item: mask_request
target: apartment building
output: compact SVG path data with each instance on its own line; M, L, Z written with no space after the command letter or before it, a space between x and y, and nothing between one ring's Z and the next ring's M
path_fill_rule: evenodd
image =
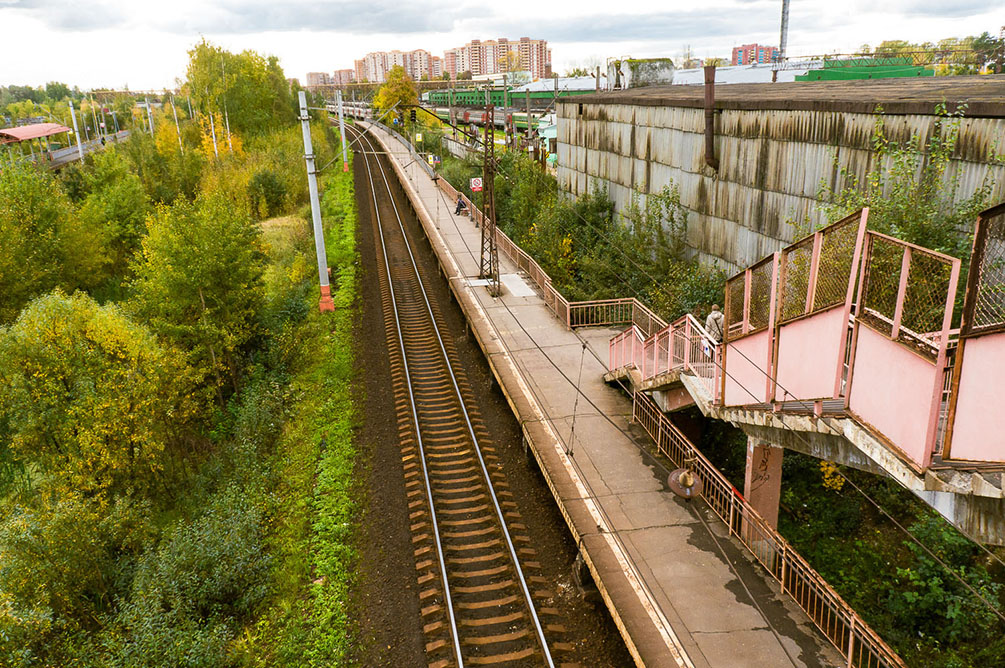
M331 78L329 74L325 72L308 72L306 76L306 86L316 86L327 85L331 83Z
M394 66L401 66L412 79L419 80L426 78L431 79L441 77L443 73L443 58L431 55L428 51L421 49L410 51L402 51L398 50L375 52L368 53L363 59L356 60L354 70L356 81L362 82L381 83L385 81L388 73Z
M444 57L444 70L450 73L452 78L463 72L470 71L473 76L495 74L513 70L529 71L534 78L550 77L551 73L551 53L546 40L533 40L527 37L522 37L518 40L503 38L488 41L473 40L463 46L448 50ZM511 52L516 57L510 57Z
M733 48L731 63L733 65L747 65L757 63L768 63L773 62L780 53L778 47L760 45L755 43Z
M345 69L335 70L331 78L331 83L335 85L346 85L356 81L355 70L350 68Z
M462 72L471 72L473 76L497 74L515 70L530 72L533 78L546 78L551 76L551 51L546 41L522 37L517 40L502 38L487 41L473 40L461 47L447 50L442 57L432 55L429 51L422 49L407 51L396 50L372 52L354 62L354 69L337 71L332 79L332 83L342 83L340 72L349 73L355 82L383 83L392 67L401 65L413 80L438 79L448 72L453 79ZM308 82L312 75L321 73L308 73Z

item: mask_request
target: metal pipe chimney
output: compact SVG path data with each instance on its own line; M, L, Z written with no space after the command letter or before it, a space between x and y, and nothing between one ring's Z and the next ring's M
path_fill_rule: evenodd
M715 156L714 145L714 125L715 121L714 112L714 105L715 101L714 88L716 65L704 66L704 77L705 89L704 101L705 123L705 163L717 171L720 163Z

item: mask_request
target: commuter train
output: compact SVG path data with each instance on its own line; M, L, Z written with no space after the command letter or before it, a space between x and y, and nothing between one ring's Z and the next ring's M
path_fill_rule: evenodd
M454 106L483 106L485 102L485 88L464 88L451 91L445 90L435 90L424 92L421 97L424 103L439 106L447 106L452 102ZM520 91L515 91L513 87L509 87L505 96L502 87L497 86L489 90L489 96L492 104L500 108L506 102L513 106L524 106L527 93ZM556 96L554 88L541 86L543 88L530 92L532 108L539 108L550 105ZM568 97L595 93L595 89L575 90L569 90L561 87L558 93L558 97Z
M494 126L504 130L508 124L518 130L525 130L527 126L527 112L521 111L496 109L493 115ZM484 109L455 109L455 123L460 126L469 125L484 126L487 113ZM439 119L449 121L449 107L438 107L432 110ZM541 113L531 114L535 121L541 117Z
M527 130L527 115L525 111L497 109L494 114L494 127L504 130L509 123L518 130ZM372 107L368 102L343 100L343 112L346 118L350 118L362 120L371 120L375 117ZM459 126L473 125L481 127L485 124L487 112L483 109L470 109L456 108L455 113L455 123ZM425 108L444 121L449 121L449 107L438 107L433 109ZM328 102L326 108L332 115L337 114L337 105L333 102ZM532 114L535 120L540 118L540 114ZM383 120L389 123L389 118Z
M343 100L343 113L346 118L352 118L362 120L371 120L373 117L373 111L371 106L368 102ZM338 105L334 102L328 102L325 109L334 116L337 116L338 110Z

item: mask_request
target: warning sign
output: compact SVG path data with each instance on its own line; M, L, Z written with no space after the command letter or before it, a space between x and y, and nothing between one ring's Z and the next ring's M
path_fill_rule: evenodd
M482 191L482 177L470 178L470 190L473 192L477 192Z

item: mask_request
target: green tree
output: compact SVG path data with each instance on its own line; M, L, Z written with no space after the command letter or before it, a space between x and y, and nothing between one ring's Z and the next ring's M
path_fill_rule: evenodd
M123 276L145 230L145 219L149 209L147 198L140 178L131 172L127 161L113 146L94 155L92 165L82 173L88 194L81 205L80 216L87 225L105 229L110 249L111 269L114 275Z
M12 455L38 474L45 483L92 494L151 491L164 470L170 450L179 442L179 434L194 411L191 395L191 374L180 355L160 345L148 330L132 322L115 306L100 306L84 294L69 296L56 292L34 300L8 329L0 330L0 420Z
M148 219L148 233L142 243L142 252L135 264L134 297L131 308L149 322L155 331L188 352L192 365L214 379L210 383L222 399L224 378L236 390L241 370L241 355L257 333L257 314L262 302L262 277L264 269L264 252L259 227L220 194L210 194L202 197L194 204L183 201L168 207L162 206Z
M51 81L46 84L45 90L46 98L52 102L60 101L70 96L71 92L69 87L64 83L53 81Z
M273 56L266 57L250 50L235 54L213 45L204 39L190 51L184 88L201 114L228 111L232 130L242 133L257 134L274 127L291 124L296 118L290 111L292 107L289 86L277 59Z
M980 67L987 68L996 73L1002 73L1005 69L1005 39L992 36L989 32L984 32L980 36L973 38L972 47L975 50Z
M0 168L0 311L0 323L10 322L30 299L57 286L68 291L93 288L104 281L107 260L104 245L106 240L104 229L90 227L74 214L72 205L52 174L29 165Z
M130 163L131 171L138 176L149 199L156 203L173 203L177 198L194 199L198 191L205 161L200 151L194 149L201 139L196 124L186 124L182 131L187 150L183 153L175 149L175 144L167 154L158 151L155 139L145 132L135 132L119 148L122 154Z
M395 65L389 72L384 83L379 90L374 101L374 108L383 113L397 105L399 116L406 106L418 104L418 95L416 86L403 67Z

